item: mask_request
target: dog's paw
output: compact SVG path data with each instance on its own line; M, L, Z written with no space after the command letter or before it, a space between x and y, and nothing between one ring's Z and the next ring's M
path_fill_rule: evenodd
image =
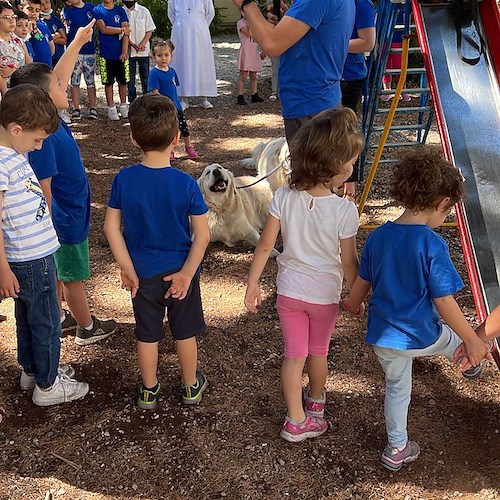
M231 241L224 241L224 243L226 246L231 248L235 246L235 243Z

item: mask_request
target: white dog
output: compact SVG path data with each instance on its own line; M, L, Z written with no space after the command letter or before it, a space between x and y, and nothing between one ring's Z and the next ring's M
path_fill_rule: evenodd
M252 152L252 158L243 159L240 163L246 168L252 168L256 169L259 178L265 177L274 169L279 167L276 171L267 178L272 191L274 192L279 188L288 185L290 171L289 150L286 139L283 137L272 140L266 144L261 142L256 146Z
M240 241L246 241L256 247L265 222L272 197L272 192L267 181L262 181L251 187L240 189L236 187L250 185L258 179L253 176L236 177L229 171L218 164L213 164L206 167L197 181L209 210L207 215L210 231L211 241L220 241L231 247ZM272 255L276 257L280 253L273 249Z

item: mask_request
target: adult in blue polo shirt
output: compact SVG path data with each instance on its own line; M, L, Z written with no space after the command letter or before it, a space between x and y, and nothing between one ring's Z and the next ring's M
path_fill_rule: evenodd
M373 49L375 42L376 35L375 22L375 9L371 0L356 0L356 7L355 24L349 45L349 50L344 67L341 84L342 98L342 105L351 109L356 113L367 75L367 67L364 53L369 52ZM344 196L354 200L355 196L355 182L360 180L359 158L354 166L352 175L344 185Z
M353 31L355 15L355 0L295 0L283 17L276 25L267 22L254 0L233 0L234 5L243 10L250 25L250 29L264 51L271 57L281 56L279 71L279 90L287 140L289 143L301 125L320 112L334 107L340 104L341 98L340 82L348 49L349 40Z

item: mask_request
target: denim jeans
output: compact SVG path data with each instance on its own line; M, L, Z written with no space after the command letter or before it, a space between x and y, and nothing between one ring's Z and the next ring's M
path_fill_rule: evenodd
M385 373L386 382L385 401L385 419L388 441L391 446L401 449L405 446L408 440L407 429L407 422L408 408L410 403L412 387L412 363L414 358L426 356L443 355L452 361L454 351L462 342L456 333L447 325L443 324L441 336L434 344L423 349L403 350L374 346L374 350Z
M136 99L137 95L136 86L135 88L136 80L136 71L138 66L143 96L147 93L148 89L149 63L149 57L131 57L129 60L129 67L130 81L128 85L128 93L129 103L132 103Z
M55 265L53 255L36 260L18 263L10 263L11 270L15 274L20 286L20 291L15 302L15 313L17 329L18 361L26 372L34 374L37 385L42 388L47 388L53 385L56 378L59 364L61 327Z

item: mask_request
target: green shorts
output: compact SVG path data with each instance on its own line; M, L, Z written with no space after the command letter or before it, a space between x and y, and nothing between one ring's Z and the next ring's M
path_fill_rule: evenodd
M89 256L89 251L88 238L83 242L76 245L61 243L61 247L54 254L58 278L60 281L67 282L77 282L86 280L90 277Z

